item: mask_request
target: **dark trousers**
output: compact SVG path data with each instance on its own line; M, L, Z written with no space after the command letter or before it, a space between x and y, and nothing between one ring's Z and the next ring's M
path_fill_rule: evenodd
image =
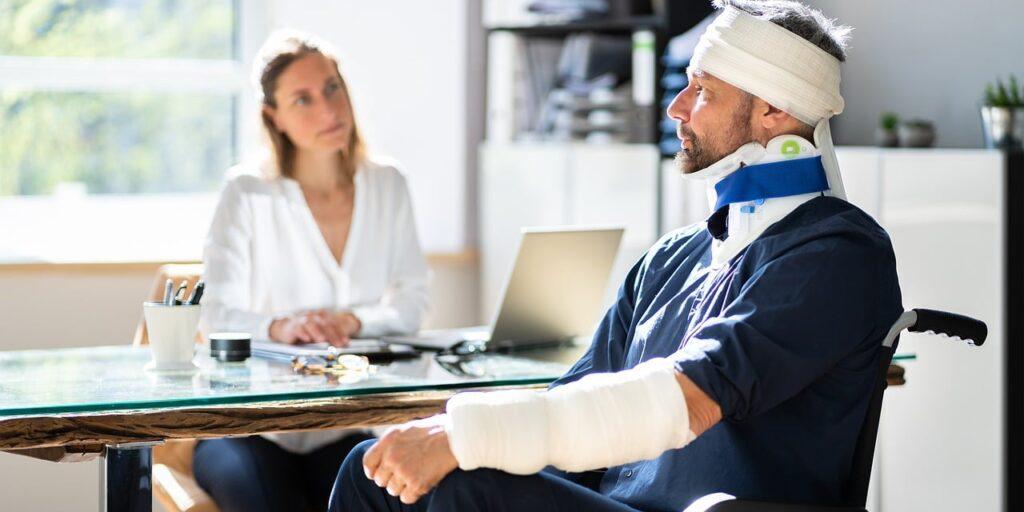
M350 435L307 454L292 453L261 437L231 438L199 441L195 450L193 465L196 481L214 500L222 512L246 511L253 512L325 510L339 466L355 445L372 437L368 434L357 434Z
M474 511L505 512L519 511L538 512L554 511L569 512L636 512L631 508L600 494L591 488L571 480L564 475L546 471L536 475L522 476L489 469L469 471L456 470L443 479L436 488L413 505L405 505L365 476L362 464L364 454L375 441L364 441L354 448L345 460L338 474L328 508L330 512L393 511L409 512Z

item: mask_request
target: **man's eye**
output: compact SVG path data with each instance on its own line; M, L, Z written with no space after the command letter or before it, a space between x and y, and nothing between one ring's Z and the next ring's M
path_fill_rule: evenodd
M340 83L333 82L328 84L327 84L325 88L325 95L329 95L335 92L341 88L341 87Z
M309 99L306 97L298 97L294 102L294 104L300 106L304 106L309 104Z

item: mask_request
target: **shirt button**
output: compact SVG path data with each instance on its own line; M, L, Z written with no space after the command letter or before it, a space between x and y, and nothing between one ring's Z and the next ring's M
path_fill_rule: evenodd
M632 469L628 469L624 472L624 476L627 478L629 478L633 475L633 471Z

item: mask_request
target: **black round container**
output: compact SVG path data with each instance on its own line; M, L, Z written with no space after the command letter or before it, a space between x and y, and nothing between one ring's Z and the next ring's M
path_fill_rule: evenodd
M216 332L209 335L210 343L210 355L219 361L224 362L239 362L248 359L251 355L251 335L247 333L233 332Z

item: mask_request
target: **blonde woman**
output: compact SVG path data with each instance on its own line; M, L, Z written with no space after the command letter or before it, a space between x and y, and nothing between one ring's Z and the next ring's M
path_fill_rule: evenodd
M204 250L205 278L207 285L202 321L203 331L236 330L251 332L255 338L290 344L323 341L342 347L352 338L416 332L427 305L427 268L415 230L411 204L404 176L393 166L368 156L357 126L348 90L333 52L310 35L292 32L274 34L262 49L255 65L263 122L273 156L258 169L235 167L222 192ZM234 511L325 509L337 469L352 446L369 437L366 433L341 430L206 441L198 443L193 464L197 481L225 512Z

